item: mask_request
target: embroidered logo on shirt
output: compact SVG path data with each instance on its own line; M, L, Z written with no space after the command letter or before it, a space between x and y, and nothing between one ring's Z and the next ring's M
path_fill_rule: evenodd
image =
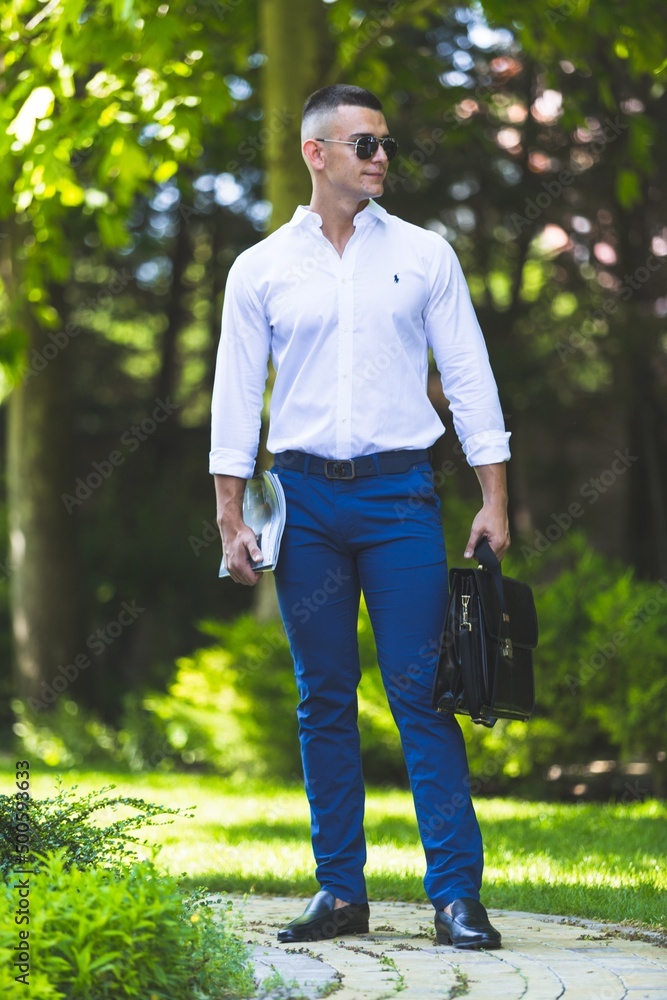
M395 274L394 277L394 283L398 283L399 281L399 279L398 274Z

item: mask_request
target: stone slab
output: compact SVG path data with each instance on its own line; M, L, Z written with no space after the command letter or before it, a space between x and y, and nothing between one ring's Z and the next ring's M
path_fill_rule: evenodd
M370 933L298 945L280 945L276 940L277 931L304 910L307 900L297 898L250 896L232 898L234 912L241 917L244 935L253 951L258 983L277 971L287 985L259 995L265 1000L288 1000L299 997L315 1000L323 991L339 1000L426 1000L465 996L466 1000L593 1000L667 1000L667 950L660 942L660 933L640 933L629 927L523 912L489 910L490 919L503 936L503 949L489 952L470 952L436 944L433 928L433 909L429 905L385 902L371 903Z

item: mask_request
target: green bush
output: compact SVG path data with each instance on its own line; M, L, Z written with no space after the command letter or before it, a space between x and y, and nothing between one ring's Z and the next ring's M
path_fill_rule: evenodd
M541 637L534 657L537 701L534 715L528 723L500 721L492 731L461 720L466 737L471 770L477 790L494 793L510 789L543 794L544 775L553 763L565 766L603 758L648 759L653 765L653 788L658 795L664 787L667 716L667 677L663 668L667 634L665 583L637 580L628 568L590 548L581 534L570 531L538 558L524 559L518 542L503 563L504 572L534 585ZM289 647L280 622L261 623L248 614L230 622L206 622L201 627L210 644L179 660L169 691L128 698L124 717L116 733L67 702L31 721L25 712L17 723L27 755L52 764L96 760L95 754L107 753L109 760L137 769L195 766L242 780L249 776L300 781L301 767L295 710L298 701ZM363 603L358 621L362 679L358 693L364 772L370 784L406 784L406 774L399 740L387 703L377 665L372 629ZM455 498L447 499L455 530L447 534L450 565L461 565L471 511Z
M659 794L663 788L662 763L667 745L667 679L664 668L667 639L667 590L662 582L637 580L630 568L593 550L580 533L572 532L552 547L540 560L528 567L514 552L503 563L504 573L530 581L535 589L540 635L535 657L536 712L528 723L501 722L491 731L466 724L472 772L491 774L496 764L501 775L533 779L541 777L550 764L568 765L603 758L628 760L647 759L653 766L653 790Z
M667 748L667 674L665 670L667 643L667 586L664 582L638 581L628 572L621 572L609 586L590 595L586 608L590 620L586 653L566 682L572 696L581 698L586 712L619 747L625 757L646 757L653 760Z
M12 699L12 706L16 719L13 730L19 738L23 755L30 759L41 761L49 767L60 768L66 767L126 764L121 735L111 726L102 722L94 712L85 709L69 698L62 695L48 711L33 711L22 699Z
M180 810L148 803L142 799L120 796L105 799L104 795L116 786L111 785L78 798L76 794L77 785L67 790L59 787L56 796L42 799L30 798L26 814L30 829L30 851L21 855L23 868L35 864L36 856L59 851L63 866L83 868L97 867L118 870L130 860L135 860L135 846L142 843L132 832L143 826L152 825L159 816L178 815ZM0 795L0 873L6 881L10 870L16 863L16 796ZM103 826L99 816L115 812L120 808L134 811Z
M541 637L534 657L537 699L535 714L528 723L500 721L491 731L462 719L473 778L478 791L499 791L520 779L526 789L537 789L551 764L567 765L603 757L648 757L656 766L665 748L667 685L663 664L667 627L659 584L637 580L629 569L591 549L582 535L572 532L530 566L515 551L503 563L505 573L528 581L534 585ZM182 744L224 773L251 773L290 779L301 773L295 718L296 692L288 646L279 623L263 624L246 615L231 623L206 623L205 630L217 643L179 661L178 673L169 693L149 699L144 704L166 724L176 727ZM381 682L369 617L363 603L358 621L362 679L359 690L359 718L366 778L372 783L405 783L405 773L400 745ZM453 553L451 564L463 564Z
M302 772L296 720L297 693L289 645L279 622L259 623L248 614L228 623L204 623L201 628L217 642L179 661L177 675L167 694L147 696L143 705L162 721L167 741L177 741L181 757L185 751L222 774L300 780ZM389 712L377 662L371 626L366 609L362 606L359 621L359 642L363 676L359 689L359 718L366 778L373 783L405 780L403 758L395 726Z
M48 711L34 711L21 699L12 699L12 707L16 720L14 728L23 755L53 768L65 768L86 766L115 767L125 770L170 770L182 764L200 764L200 755L185 748L182 728L179 722L171 722L168 715L163 721L157 713L146 709L140 695L133 693L125 695L120 723L115 727L100 720L97 714L63 695Z
M296 691L289 648L282 627L277 623L260 624L247 614L229 623L207 622L202 624L201 630L215 640L214 644L178 661L176 675L166 694L151 694L144 699L144 708L161 722L166 742L181 759L187 755L223 774L246 775L260 773L290 775L300 769L295 717Z
M116 1000L120 997L154 1000L196 1000L250 995L254 988L245 945L234 934L224 918L198 900L185 903L174 878L158 873L150 862L136 863L121 874L93 869L83 871L68 865L63 851L41 859L40 873L30 878L29 990L14 978L22 972L14 966L19 929L13 921L17 895L10 884L0 891L0 987L7 998L30 996L39 1000Z
M254 977L248 948L239 935L239 930L231 915L232 903L228 900L222 912L217 904L223 902L220 897L204 897L202 889L199 894L193 894L185 899L185 919L195 926L194 945L190 953L190 982L197 1000L251 996L255 991Z

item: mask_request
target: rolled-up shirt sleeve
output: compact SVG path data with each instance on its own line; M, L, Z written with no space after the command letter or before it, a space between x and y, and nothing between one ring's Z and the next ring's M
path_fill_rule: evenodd
M271 333L264 310L254 290L245 279L242 259L238 258L230 270L225 290L222 314L221 335L217 355L212 401L212 427L209 466L210 473L236 476L247 479L253 475L259 440L264 389L267 380Z
M496 384L489 361L487 349L471 300L467 284L457 257L452 248L442 239L434 237L435 251L430 273L431 295L424 313L425 332L441 377L443 390L452 411L454 426L469 465L476 466L504 462L510 458L509 441L510 433L506 432Z

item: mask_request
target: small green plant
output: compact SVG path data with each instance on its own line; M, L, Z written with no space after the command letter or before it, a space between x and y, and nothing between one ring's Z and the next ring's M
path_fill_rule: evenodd
M202 888L185 899L185 919L195 926L196 934L190 957L190 981L195 989L195 995L202 1000L209 996L216 999L223 997L247 996L254 993L254 980L247 947L239 935L239 929L232 915L232 903L228 900L222 910L218 905L222 901L220 897L214 898L206 895L207 890Z
M470 990L470 985L469 976L458 966L454 966L455 981L454 985L450 988L447 994L447 1000L455 1000L455 998L465 996Z
M398 968L394 959L390 956L383 953L380 957L380 960L383 970L395 972L397 977L394 987L396 992L401 992L406 988L405 979L403 975Z
M322 999L330 996L336 993L341 988L340 973L337 973L338 978L335 978L317 989L317 996Z
M136 858L135 848L130 846L143 844L132 832L141 827L154 824L157 816L180 815L181 810L148 803L142 799L123 796L105 797L116 786L110 785L80 797L76 795L77 785L67 790L59 782L56 796L42 799L31 799L26 816L30 831L29 852L16 856L16 805L14 796L0 795L0 875L6 881L12 868L18 865L25 867L37 864L37 856L61 850L64 867L76 866L81 869L96 867L115 869ZM94 820L105 810L115 811L120 807L133 809L133 814L115 820L106 826Z
M259 989L258 1000L299 1000L305 1000L304 995L300 989L298 982L294 979L290 980L286 980L275 968L272 973L262 980Z
M63 850L42 858L39 874L30 878L29 992L12 969L18 937L12 916L17 903L12 885L0 889L0 991L11 1000L28 995L43 1000L116 1000L120 997L147 1000L201 1000L249 996L253 991L253 980L244 943L236 937L224 911L215 911L198 897L185 902L174 877L159 873L151 862L137 862L122 873L99 869L81 870L68 864Z

